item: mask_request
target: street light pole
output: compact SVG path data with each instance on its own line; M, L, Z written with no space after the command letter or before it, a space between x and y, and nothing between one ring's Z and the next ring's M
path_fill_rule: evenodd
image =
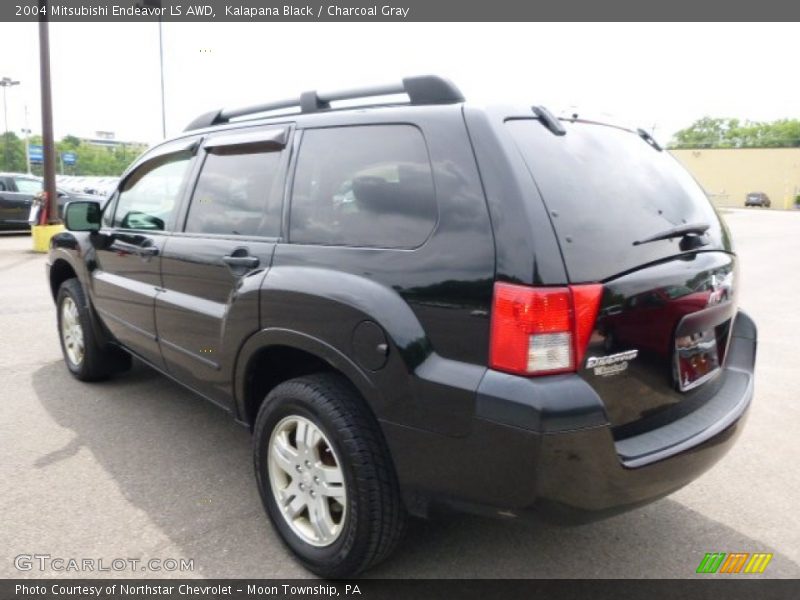
M32 131L28 128L26 128L21 131L25 134L25 142L26 164L26 173L30 175L32 173L31 168L30 156L30 152L29 147L30 149L29 137Z
M25 146L26 164L27 174L31 175L30 149L30 139L31 129L29 128L28 117L28 107L29 106L25 105L25 128L22 130L25 135Z
M162 27L162 21L159 15L158 25L159 37L159 49L160 71L161 99L162 127L162 137L166 139L166 127L165 104L164 68L163 46Z
M7 102L6 91L8 87L19 85L20 81L15 81L8 77L3 77L0 81L0 85L3 89L4 124L4 166L6 170L9 170L9 147L8 132L7 109Z
M158 22L159 48L160 87L161 97L162 137L166 139L165 92L164 67L162 20L159 11ZM162 9L162 0L136 0L134 5L140 8L149 8Z

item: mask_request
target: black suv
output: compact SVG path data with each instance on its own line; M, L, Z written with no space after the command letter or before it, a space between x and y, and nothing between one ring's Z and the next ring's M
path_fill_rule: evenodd
M697 183L648 134L579 118L557 119L543 107L486 110L467 105L456 87L438 77L414 77L399 85L325 94L310 92L292 100L202 115L178 137L150 149L129 168L105 208L93 202L72 202L65 213L68 231L53 237L48 271L67 368L80 380L96 380L126 368L132 355L218 405L254 432L255 473L264 506L280 536L309 569L323 576L352 576L387 556L399 541L407 514L426 516L446 506L512 518L531 512L567 521L591 520L651 502L689 483L723 456L739 433L753 393L756 327L737 307L737 261L728 232ZM401 94L404 102L340 108L332 102Z

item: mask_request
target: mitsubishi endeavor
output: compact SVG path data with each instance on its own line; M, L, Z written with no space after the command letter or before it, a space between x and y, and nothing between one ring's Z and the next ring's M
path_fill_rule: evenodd
M329 577L353 576L388 556L399 542L408 514L424 518L443 506L509 518L532 513L566 522L590 521L652 502L691 482L721 458L739 434L752 397L757 328L737 306L739 277L730 235L699 185L648 133L574 116L563 120L541 106L485 109L470 105L450 81L428 76L407 78L395 85L328 93L308 92L289 100L210 112L196 118L181 135L151 148L126 171L105 206L84 200L66 206L66 230L52 239L47 270L66 367L80 381L94 381L124 370L134 357L221 407L252 432L255 475L265 510L283 541L312 572Z

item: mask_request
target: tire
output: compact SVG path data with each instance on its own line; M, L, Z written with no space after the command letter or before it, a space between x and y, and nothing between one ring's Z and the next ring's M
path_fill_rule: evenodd
M325 373L300 377L278 385L268 394L259 411L254 428L254 462L258 488L266 511L282 540L307 569L322 577L331 578L351 577L383 560L395 549L405 530L406 516L390 455L376 420L352 385L341 376ZM316 527L311 521L328 522L318 515L330 517L329 527ZM317 477L323 469L333 473L338 465L339 475ZM320 439L315 442L309 423L318 429ZM312 440L311 444L299 443L299 438ZM302 458L312 456L311 467ZM278 503L278 496L284 499L282 509ZM277 447L295 452L275 451Z
M96 381L104 379L117 372L130 368L131 358L128 354L118 348L104 344L99 340L89 312L89 305L80 282L73 278L63 282L59 289L56 300L58 329L62 351L67 368L73 376L82 381Z

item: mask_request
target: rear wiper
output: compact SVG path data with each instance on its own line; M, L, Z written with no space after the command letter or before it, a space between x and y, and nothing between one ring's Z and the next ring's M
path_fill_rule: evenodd
M702 236L711 226L706 223L696 223L692 224L686 224L674 227L665 231L645 239L633 242L634 246L662 240L670 239L679 237L684 238L688 236L697 237Z

